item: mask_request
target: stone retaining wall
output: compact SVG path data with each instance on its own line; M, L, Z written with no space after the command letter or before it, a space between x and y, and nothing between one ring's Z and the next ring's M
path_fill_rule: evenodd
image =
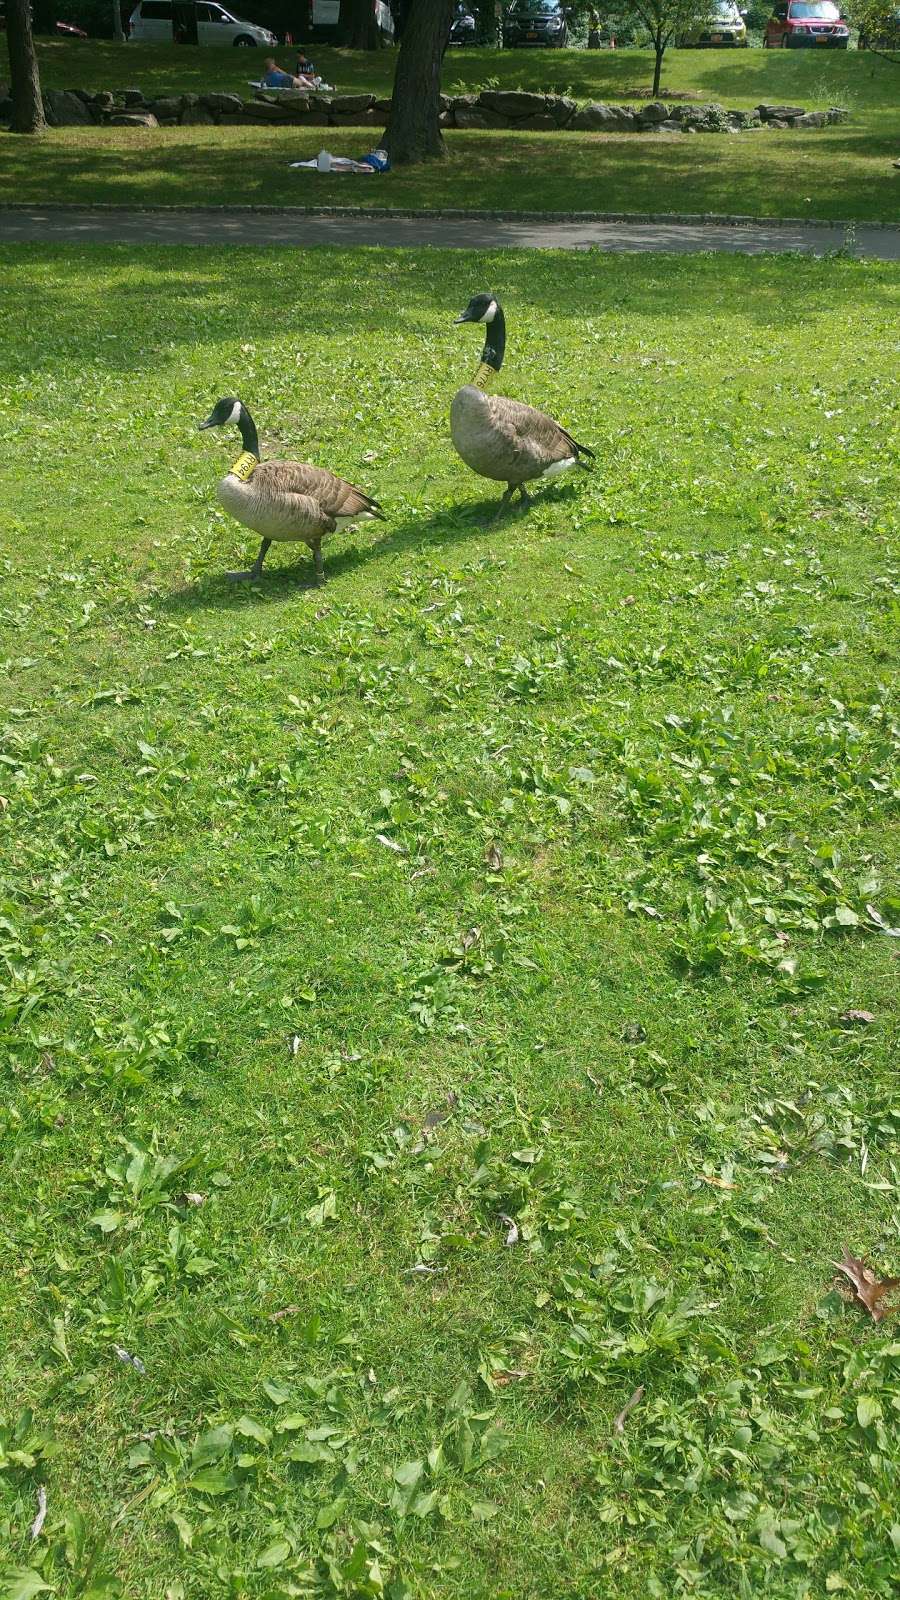
M478 94L441 97L441 125L458 129L564 130L612 132L732 133L772 128L817 128L844 120L848 113L842 108L808 112L803 107L763 103L753 111L730 110L717 103L672 103L651 100L637 106L597 102L579 103L565 96L517 91L486 90ZM98 125L146 127L182 125L285 125L301 127L384 127L391 101L368 94L311 95L302 91L256 91L249 100L231 93L183 94L147 98L138 88L115 91L47 90L43 96L47 121L54 127ZM11 103L0 93L0 123L11 115Z

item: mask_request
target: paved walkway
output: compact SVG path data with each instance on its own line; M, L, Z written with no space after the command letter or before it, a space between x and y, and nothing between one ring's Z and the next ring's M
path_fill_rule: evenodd
M127 243L246 245L353 245L479 249L504 247L676 252L719 251L734 253L802 251L817 255L847 247L856 255L900 261L900 228L855 227L851 238L843 225L638 221L561 221L478 219L431 216L390 216L237 209L147 210L20 207L0 210L0 242Z

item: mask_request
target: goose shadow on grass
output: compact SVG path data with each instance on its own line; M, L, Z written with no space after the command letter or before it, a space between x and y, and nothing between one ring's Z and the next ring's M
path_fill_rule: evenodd
M369 543L363 544L326 541L323 547L326 583L320 588L314 584L312 560L306 545L301 542L281 546L287 556L282 565L267 563L259 579L251 583L230 580L223 571L207 574L159 599L159 609L173 615L201 610L238 608L251 600L257 604L284 604L304 590L327 596L329 581L348 575L386 557L442 553L490 533L501 538L541 505L544 495L535 495L530 505L522 507L517 503L495 522L500 496L468 502L460 506L436 509L420 517L409 517ZM553 505L564 506L578 499L578 486L573 483L553 490ZM278 545L268 552L277 561ZM257 546L250 535L252 546L254 556Z

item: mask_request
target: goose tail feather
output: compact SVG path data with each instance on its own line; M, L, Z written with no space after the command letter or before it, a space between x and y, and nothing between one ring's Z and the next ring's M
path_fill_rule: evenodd
M591 448L580 443L566 429L560 429L567 442L575 452L578 465L585 470L590 470L589 462L593 462L595 458L595 451ZM589 459L581 460L582 456Z

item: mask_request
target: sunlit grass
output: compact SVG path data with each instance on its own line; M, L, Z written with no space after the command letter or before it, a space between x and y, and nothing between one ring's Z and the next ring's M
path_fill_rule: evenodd
M888 446L896 404L897 270L876 264L697 258L54 248L3 251L0 554L4 713L0 771L0 1139L0 1550L17 1570L0 1594L164 1596L606 1597L891 1594L895 1571L896 1345L831 1287L842 1244L897 1275L896 950L896 790L897 480ZM329 543L325 591L311 588L307 553L276 549L259 586L235 589L222 573L246 562L253 541L219 512L213 487L238 441L195 429L214 399L239 392L258 418L266 453L325 462L380 495L389 521ZM546 406L598 452L595 471L545 489L529 511L489 527L497 495L458 462L447 439L447 402L478 360L478 335L452 322L472 291L489 287L505 300L510 334L503 389ZM43 1485L48 1520L29 1538Z

